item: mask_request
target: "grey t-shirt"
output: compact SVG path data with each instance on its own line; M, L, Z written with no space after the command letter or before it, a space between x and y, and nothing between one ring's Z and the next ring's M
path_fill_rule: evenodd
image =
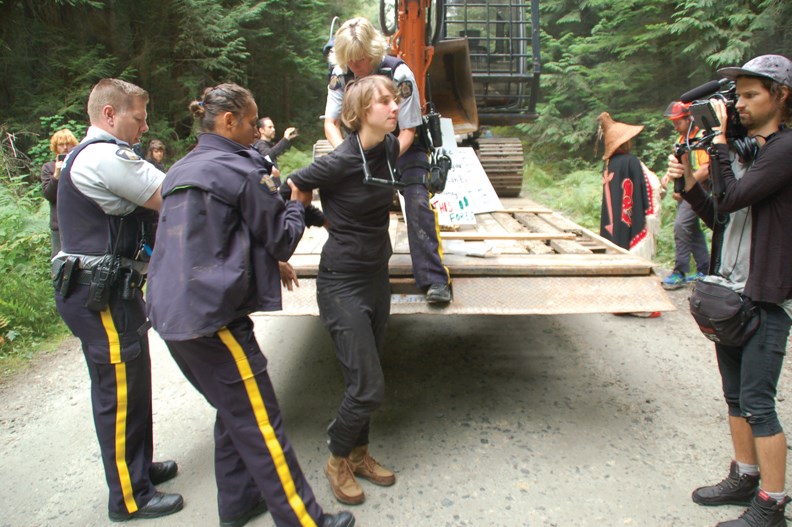
M737 292L743 292L750 270L751 231L752 221L750 207L746 207L730 214L724 233L721 249L719 275L708 275L704 280L721 284L726 286ZM731 166L736 179L741 179L749 167L742 164L734 152L730 152Z

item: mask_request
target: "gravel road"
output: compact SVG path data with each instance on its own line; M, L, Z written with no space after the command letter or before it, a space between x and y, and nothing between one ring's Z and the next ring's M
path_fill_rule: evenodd
M397 472L397 485L384 489L365 484L367 502L353 509L360 526L432 527L601 526L710 526L741 513L738 507L704 508L691 503L690 492L697 485L722 479L729 466L730 444L713 349L696 328L686 309L686 289L669 294L678 309L655 319L602 315L510 317L464 317L414 316L392 318L384 364L388 386L387 400L372 426L372 453ZM88 376L77 340L70 339L56 352L44 354L27 370L0 384L0 527L107 526L106 491L90 409ZM321 471L327 455L324 430L340 400L343 385L330 340L316 318L255 316L256 327L282 407L286 429L321 504L328 510L338 510ZM156 334L152 335L156 459L178 459L180 475L160 489L184 494L186 506L178 515L139 523L154 527L217 525L212 455L213 411L184 379ZM782 375L779 406L782 422L792 427L792 404L786 399L792 378L788 364ZM251 527L272 526L267 515L249 523Z

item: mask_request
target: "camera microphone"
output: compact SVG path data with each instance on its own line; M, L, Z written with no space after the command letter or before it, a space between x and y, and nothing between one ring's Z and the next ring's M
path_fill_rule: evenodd
M719 90L723 86L729 82L729 79L724 78L719 80L712 80L689 91L680 96L680 101L684 103L689 103L711 94Z

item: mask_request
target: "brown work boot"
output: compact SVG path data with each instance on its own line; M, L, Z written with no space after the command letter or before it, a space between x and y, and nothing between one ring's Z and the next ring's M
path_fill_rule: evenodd
M368 480L376 485L385 486L392 486L395 482L395 473L384 467L368 454L368 446L364 445L355 448L350 452L349 461L352 466L355 475Z
M332 491L338 501L350 505L356 505L362 503L365 499L365 495L362 488L355 478L352 467L348 458L331 455L324 469L326 475L330 483Z

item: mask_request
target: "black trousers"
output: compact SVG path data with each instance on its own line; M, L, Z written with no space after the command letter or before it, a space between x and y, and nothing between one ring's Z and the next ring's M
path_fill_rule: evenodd
M249 510L263 495L276 526L313 527L323 513L302 471L284 430L279 407L267 370L267 361L255 339L252 322L247 316L236 320L212 336L186 341L165 341L171 354L186 377L217 411L214 431L215 447L215 474L218 491L218 506L220 518L227 519Z
M390 312L390 287L387 265L380 270L370 274L362 273L335 273L320 269L317 279L317 297L321 320L333 338L336 354L342 368L346 386L344 396L335 418L328 429L330 449L333 455L347 457L354 447L369 444L370 415L383 403L385 392L384 375L380 361Z
M89 287L77 284L67 299L55 294L56 305L61 316L74 335L80 339L91 381L91 397L94 421L109 491L109 511L133 513L148 502L156 491L149 478L153 449L151 379L151 368L144 303L139 293L131 300L122 300L114 293L108 307L101 313L84 308Z

